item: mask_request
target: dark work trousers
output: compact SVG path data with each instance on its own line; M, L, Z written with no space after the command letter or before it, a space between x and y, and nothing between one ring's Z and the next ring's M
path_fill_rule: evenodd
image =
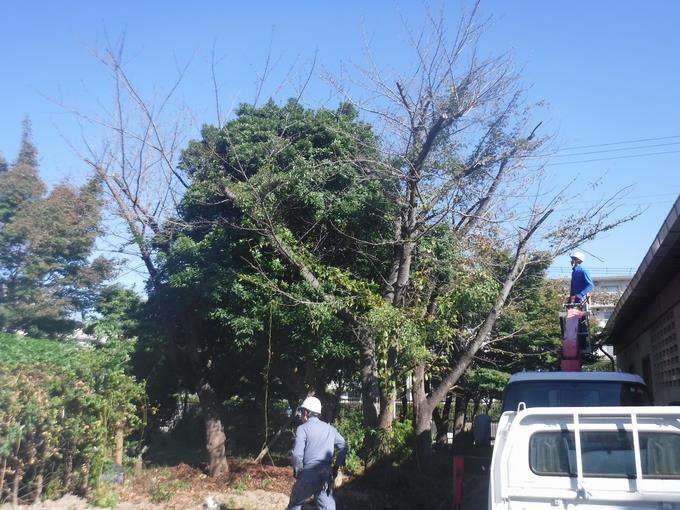
M301 510L303 503L313 495L320 510L335 510L336 508L334 497L328 485L330 472L330 468L327 469L310 472L302 472L293 486L288 507L288 510Z

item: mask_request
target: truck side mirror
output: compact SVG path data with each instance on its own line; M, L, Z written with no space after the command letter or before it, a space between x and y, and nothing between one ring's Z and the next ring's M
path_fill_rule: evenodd
M491 440L491 417L488 415L478 415L474 417L473 424L473 434L474 444L478 446L482 446L486 447L490 446Z

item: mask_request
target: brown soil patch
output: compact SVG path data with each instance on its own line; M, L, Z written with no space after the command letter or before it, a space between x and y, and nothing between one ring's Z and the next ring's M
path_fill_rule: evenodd
M124 484L111 489L118 495L119 503L115 508L119 510L205 510L206 498L213 496L217 502L222 503L222 510L278 510L287 506L290 489L294 481L290 468L262 465L246 460L230 459L230 474L213 478L209 477L201 470L182 463L174 467L145 469L139 476L127 479ZM18 508L36 510L90 510L96 508L88 504L86 500L73 495L67 495L56 501L48 501L29 506L23 505ZM9 504L0 505L0 510L8 510L12 508Z
M247 460L231 459L229 475L211 478L199 469L183 464L166 468L156 468L145 470L142 474L117 489L121 501L142 505L149 502L162 505L158 508L177 509L203 508L207 497L213 496L216 500L225 504L229 509L240 510L279 508L286 505L288 500L287 496L294 481L290 468L259 464Z
M280 510L287 507L289 494L294 481L291 468L257 464L250 460L230 459L230 474L213 478L207 476L201 469L182 464L171 467L146 468L139 476L127 478L123 485L105 489L116 493L119 502L115 510L206 510L206 499L211 497L221 504L220 510ZM369 482L364 483L352 477L345 477L336 495L338 508L346 510L399 510L411 508L407 502L391 497L393 491L375 487ZM37 505L19 507L28 510L95 510L85 499L68 494L57 501L48 501ZM11 510L10 505L0 505L0 510Z

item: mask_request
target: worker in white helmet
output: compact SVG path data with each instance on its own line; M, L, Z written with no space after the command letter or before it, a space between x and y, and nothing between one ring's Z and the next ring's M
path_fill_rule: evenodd
M594 284L589 274L581 265L585 259L585 255L581 251L576 251L570 254L571 259L572 271L570 294L569 303L578 304L584 313L580 317L578 325L578 348L581 353L587 353L592 352L587 340L589 335L589 310L588 295L594 289Z
M345 440L334 427L320 420L321 408L321 403L317 397L307 397L301 405L301 418L303 422L297 429L292 456L293 473L296 481L292 489L288 509L293 510L300 510L304 501L314 496L319 510L335 510L336 506L333 494L333 482L337 476L339 467L343 467L347 453L347 445ZM333 463L335 447L338 451L337 457Z
M594 284L588 272L580 265L585 261L585 256L581 251L576 251L570 254L571 260L572 270L570 294L570 302L582 302L586 297L594 288Z

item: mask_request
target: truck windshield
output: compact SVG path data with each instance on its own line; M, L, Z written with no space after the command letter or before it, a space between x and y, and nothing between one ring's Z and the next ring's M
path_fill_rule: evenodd
M586 407L609 406L643 406L652 404L649 395L645 386L638 383L615 381L578 381L556 380L537 380L535 381L522 381L509 384L504 395L502 411L516 411L519 403L524 402L527 407Z

